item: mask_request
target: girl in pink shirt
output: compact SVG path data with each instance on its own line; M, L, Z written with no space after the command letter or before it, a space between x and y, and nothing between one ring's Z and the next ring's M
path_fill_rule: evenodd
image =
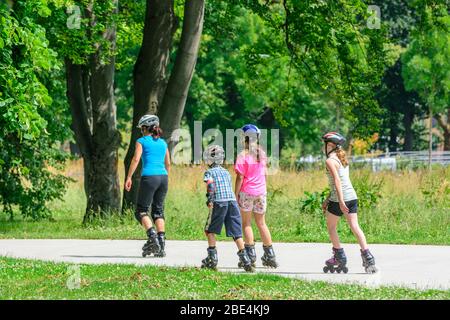
M254 218L262 239L264 254L261 259L264 266L276 268L278 265L275 258L275 254L272 245L271 235L265 221L266 203L266 180L267 158L259 143L260 130L254 125L248 124L243 127L244 137L244 150L238 155L235 166L235 171L237 175L235 188L236 196L241 210L242 222L244 234L245 248L254 266L256 262L256 253L252 225L252 215Z

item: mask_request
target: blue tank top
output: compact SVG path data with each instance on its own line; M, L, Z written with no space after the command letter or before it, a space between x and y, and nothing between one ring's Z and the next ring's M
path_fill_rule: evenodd
M143 149L142 158L143 163L142 176L167 175L167 171L165 167L165 159L167 148L167 143L163 139L159 138L156 139L151 136L145 136L138 139L137 141L141 144Z

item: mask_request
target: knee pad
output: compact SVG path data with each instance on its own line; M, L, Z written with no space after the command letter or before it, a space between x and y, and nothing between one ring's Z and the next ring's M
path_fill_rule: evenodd
M164 214L163 212L152 212L151 215L153 222L154 222L159 219L163 219L163 220L165 219Z
M140 223L142 223L142 221L143 217L147 216L147 217L149 216L147 212L135 212L135 216L136 220Z

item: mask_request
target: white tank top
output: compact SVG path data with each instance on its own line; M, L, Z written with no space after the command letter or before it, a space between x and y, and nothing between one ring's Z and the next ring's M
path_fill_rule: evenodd
M330 157L339 163L338 174L340 179L342 192L343 196L345 202L357 199L357 196L355 191L350 180L349 171L349 166L344 167L338 158ZM330 196L330 201L339 202L337 194L336 188L332 174L331 174L327 168L327 174L331 193Z

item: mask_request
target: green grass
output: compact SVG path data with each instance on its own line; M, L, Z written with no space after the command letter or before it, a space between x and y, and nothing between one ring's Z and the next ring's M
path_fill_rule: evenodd
M80 265L80 289L68 289L68 283L73 285L73 272L70 268L71 264L43 262L31 260L0 258L0 299L188 299L302 299L446 299L450 299L450 290L445 291L431 290L423 291L392 287L368 288L357 285L345 285L331 284L324 282L313 282L286 278L272 275L223 273L193 268L175 268L148 266L118 265Z
M430 244L449 245L450 223L450 185L450 168L434 170L430 176L426 170L422 171L370 174L371 179L384 179L380 200L375 207L361 209L358 216L362 228L366 234L369 243ZM81 181L69 187L64 201L52 202L53 220L34 221L24 220L17 213L14 221L8 221L8 216L0 214L0 238L50 238L115 239L145 239L145 234L131 215L121 219L112 219L87 226L81 224L85 206L85 197ZM327 184L326 178L322 170L297 173L283 172L269 178L269 186L267 222L272 234L274 241L299 242L329 242L324 217L321 213L310 213L302 211L300 201L306 191L321 191ZM204 204L204 187L201 181L202 168L175 168L172 173L166 206L167 238L181 240L204 240L203 228L207 214L207 209ZM354 243L355 239L344 220L340 222L339 231L342 242ZM351 172L355 179L364 174L355 170ZM424 194L423 190L432 192ZM223 235L219 239L226 239Z

